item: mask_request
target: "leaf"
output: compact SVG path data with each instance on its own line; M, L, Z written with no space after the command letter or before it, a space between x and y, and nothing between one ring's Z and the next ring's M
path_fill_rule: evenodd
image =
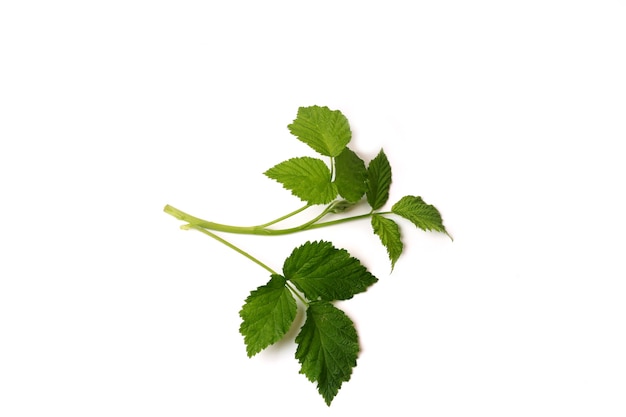
M354 367L356 367L359 350L358 335L353 323L345 313L328 302L312 302L308 307L306 320L295 340L298 346L295 355L301 366L300 373L304 374L312 382L317 382L318 391L329 407L341 387L342 383L349 381Z
M335 159L335 166L336 170L335 177L335 181L339 194L347 200L351 202L358 202L365 193L367 186L367 169L363 160L354 152L346 147Z
M363 292L371 285L379 280L368 272L358 259L351 257L346 250L335 248L330 242L320 241L318 242L307 242L294 250L290 256L286 259L283 268L283 272L287 280L291 281L310 301L319 299L328 301L337 300L345 300L351 298L356 294Z
M401 238L400 228L396 222L383 216L378 214L374 214L371 219L371 223L375 234L378 235L389 256L391 263L393 269L403 250L403 245Z
M350 202L346 200L336 200L329 208L329 212L337 214L338 213L343 213L347 211L348 211L354 207L356 203Z
M351 140L351 131L347 118L338 110L332 111L327 107L311 106L309 107L300 107L298 111L297 117L292 124L288 125L290 132L317 152L323 155L334 157L339 155Z
M265 285L259 287L248 296L239 314L243 320L240 326L240 332L244 337L248 356L251 357L283 338L295 319L297 310L296 302L286 285L286 279L280 275L272 275L270 281Z
M420 196L405 196L395 204L392 207L391 211L396 214L407 219L420 229L427 231L431 231L432 230L448 234L443 224L441 215L435 207L424 202Z
M275 180L282 184L287 189L302 200L311 204L326 204L334 200L337 195L337 190L335 184L331 182L331 174L327 165L320 159L308 157L299 157L284 161L267 170L264 174L270 178Z
M389 197L389 191L392 180L391 168L388 160L382 148L379 153L370 163L368 167L368 186L366 194L368 203L372 208L374 210L381 208L387 201Z

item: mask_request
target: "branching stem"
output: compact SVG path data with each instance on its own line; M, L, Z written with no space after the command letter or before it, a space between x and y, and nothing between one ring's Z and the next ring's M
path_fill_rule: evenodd
M319 228L326 227L334 225L362 219L368 218L376 214L392 214L392 212L371 212L365 214L354 216L344 218L320 223L316 223L309 226L306 230L314 229Z
M289 218L307 209L312 206L310 204L306 204L306 205L294 211L276 219L267 223L257 226L255 227L261 228L265 228L272 225Z
M270 229L266 226L277 223L294 215L303 211L312 205L307 205L295 211L263 225L253 226L238 226L228 225L207 221L188 214L169 205L165 206L164 211L169 214L178 219L186 222L195 229L201 229L240 234L265 235L269 236L276 235L283 235L308 230L330 226L370 217L374 214L389 214L392 212L382 212L376 213L372 212L360 215L342 218L336 220L319 223L317 222L332 211L333 204L330 204L317 216L311 220L298 226L284 229Z
M257 264L267 270L270 274L279 275L278 273L262 262L253 256L231 243L217 235L208 230L193 224L188 224L181 227L187 229L193 229L201 232L209 236L244 256Z
M271 274L276 275L280 275L275 271L271 268L252 255L226 240L208 230L198 226L191 224L187 224L182 226L183 229L191 229L199 231L209 236L230 248L249 259L260 266L266 270ZM286 282L286 286L290 291L294 295L306 306L310 303L301 295L299 291L295 288L288 282Z

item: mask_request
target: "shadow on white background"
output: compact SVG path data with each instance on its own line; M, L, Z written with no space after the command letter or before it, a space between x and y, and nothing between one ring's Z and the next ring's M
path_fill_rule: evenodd
M11 2L0 6L0 250L0 416L81 416L320 415L352 415L376 412L402 416L486 416L625 415L626 368L624 234L623 165L626 108L625 7L618 2L527 2L520 4L445 2L431 5L393 1L380 5L367 2L101 2ZM289 340L248 360L240 333L238 312L249 291L268 281L266 271L204 235L178 230L180 222L162 212L165 203L216 222L246 225L264 222L300 207L301 202L261 173L284 159L311 154L286 128L300 107L315 104L343 111L353 129L352 147L370 159L383 147L394 169L390 204L405 195L419 195L439 209L455 241L402 224L405 252L391 275L386 254L366 222L277 238L233 236L231 240L278 269L294 247L307 240L326 238L360 258L380 281L365 293L341 304L358 326L362 350L353 376L328 408L300 370Z

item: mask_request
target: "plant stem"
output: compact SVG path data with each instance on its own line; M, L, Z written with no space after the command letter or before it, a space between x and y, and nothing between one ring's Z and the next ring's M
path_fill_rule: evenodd
M276 275L280 275L275 271L265 264L250 254L238 247L224 239L215 234L210 231L192 224L188 224L183 226L184 229L191 229L199 231L209 236L230 248L252 261L266 270L271 274ZM294 295L305 305L308 306L308 301L288 282L286 282L286 286L290 291Z
M207 221L184 212L170 205L164 207L165 212L180 220L184 221L190 224L211 230L232 233L243 234L266 235L277 235L286 233L282 233L278 230L269 229L266 227L274 224L293 216L312 206L308 204L290 213L279 218L264 224L255 226L238 226L228 225ZM329 212L328 208L323 213L324 216ZM314 221L319 220L322 216L317 216ZM292 231L287 233L293 233ZM308 221L305 225L309 223Z
M265 235L281 235L293 233L307 229L312 224L318 221L329 213L332 208L332 204L325 208L323 212L308 222L296 227L284 229L267 229L265 225L253 226L235 226L216 223L207 221L188 214L170 205L166 205L164 209L165 212L180 220L184 221L194 226L210 230L231 233L242 234ZM268 224L273 224L292 216L311 206L308 205L271 222Z
M258 226L256 227L265 228L279 222L291 217L307 209L312 206L310 204L306 204L306 205L292 212L267 223Z
M248 227L224 225L222 224L211 222L198 218L169 205L165 205L164 210L165 212L180 220L184 221L192 225L211 230L233 233L258 234L264 234L260 232L265 229L252 226Z
M308 230L325 227L348 222L352 221L366 218L370 217L375 214L392 214L392 212L372 212L364 214L340 219L336 220L312 224L305 229Z
M285 285L291 292L294 295L306 306L310 305L309 304L309 303L288 281L286 281Z
M186 222L195 229L205 229L223 232L241 234L264 235L270 236L290 234L302 231L325 227L370 217L374 214L393 214L390 212L380 212L376 213L372 212L360 215L348 217L326 222L316 223L330 212L333 205L330 204L317 216L311 220L296 227L281 229L269 229L264 226L273 224L292 216L311 206L308 205L264 225L254 226L238 226L226 225L207 221L188 214L169 205L165 206L164 211L178 219Z
M193 224L189 224L182 227L185 229L193 229L201 232L209 236L232 249L254 262L272 274L279 275L278 273L253 256L231 243L208 230Z

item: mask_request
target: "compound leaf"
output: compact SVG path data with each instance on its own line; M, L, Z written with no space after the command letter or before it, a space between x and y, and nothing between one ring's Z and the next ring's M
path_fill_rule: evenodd
M367 186L367 169L363 160L353 151L346 147L335 159L335 166L336 170L335 177L335 182L340 195L350 202L358 202L365 193Z
M304 374L312 382L317 382L318 391L329 407L341 387L342 383L348 381L356 364L359 351L358 335L353 323L345 313L328 302L311 302L308 308L306 320L295 340L297 347L295 356L301 365L300 373Z
M423 230L428 231L436 231L448 234L443 224L442 218L438 210L432 205L426 204L420 196L405 196L392 206L392 212L411 221L414 225Z
M387 201L389 197L389 191L392 180L391 168L388 160L382 148L379 153L370 163L368 167L368 185L366 194L368 203L374 211L380 209Z
M297 157L282 162L267 170L264 174L270 178L275 180L282 184L287 189L302 200L311 204L325 204L334 200L337 195L337 189L335 185L331 180L331 172L327 165L320 159L308 157Z
M297 310L296 301L286 286L286 279L280 275L272 275L270 281L265 285L259 287L248 296L239 314L243 320L240 326L240 332L244 337L248 356L251 357L283 338L295 319Z
M381 242L386 249L391 262L392 267L392 271L403 250L403 245L401 238L400 228L396 222L379 214L373 214L371 221L374 233L379 236Z
M290 132L317 152L323 155L334 157L339 155L351 140L351 132L348 120L339 110L331 110L327 107L313 106L308 107L300 107L297 114L297 118L288 127Z
M378 280L355 258L350 256L346 250L335 248L330 242L322 241L307 242L294 250L285 261L283 268L284 277L291 282L310 300L345 300L351 298L356 294L364 291Z

